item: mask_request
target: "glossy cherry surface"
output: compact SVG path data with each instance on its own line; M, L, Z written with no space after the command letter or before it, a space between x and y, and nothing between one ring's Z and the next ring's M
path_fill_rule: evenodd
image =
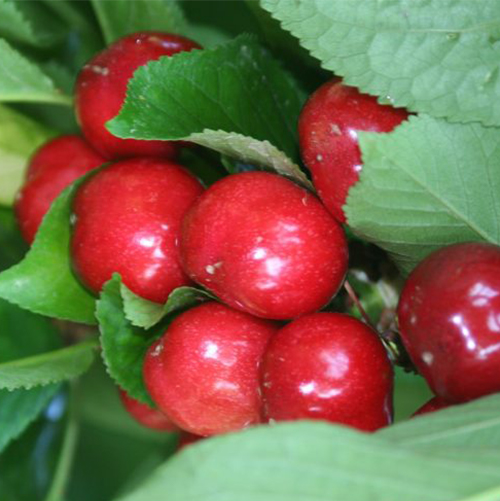
M484 243L464 243L445 247L433 253L421 262L410 275L404 287L398 307L399 326L402 339L411 358L436 395L450 402L461 402L500 391L500 247Z
M408 114L405 110L379 104L375 97L360 93L356 88L343 85L339 80L335 79L321 86L308 100L301 113L299 120L299 136L302 158L311 172L314 184L322 201L339 222L347 221L343 210L349 188L357 182L362 168L361 154L358 142L358 131L389 132L407 118Z
M320 309L335 295L346 274L348 255L346 240L342 229L314 195L281 176L263 172L249 172L228 176L215 183L199 199L185 217L182 230L181 253L184 268L193 279L213 292L230 306L264 318L277 319L289 319Z
M119 391L120 399L126 411L130 414L132 418L142 425L148 428L160 431L177 431L178 427L163 413L156 409L152 409L147 405L142 403L128 395L124 390L120 389Z
M110 165L92 177L79 189L73 204L74 223L71 250L73 266L81 281L91 290L98 293L114 272L120 273L124 283L136 294L151 301L163 303L174 288L191 283L181 268L178 244L181 220L187 210L203 190L198 180L181 166L166 160L150 158L138 158L120 161Z
M340 313L317 313L299 318L281 329L271 340L262 364L262 388L264 403L264 413L267 419L277 421L303 419L321 419L350 426L367 431L372 431L392 423L392 411L393 370L385 349L372 329L356 319Z
M41 221L60 192L75 180L106 161L103 157L91 148L83 139L76 135L64 135L45 143L32 157L27 169L25 182L17 196L14 207L18 222L23 236L28 243L32 244Z
M147 353L144 364L144 381L151 396L160 409L164 412L182 429L201 436L207 436L241 429L261 421L261 399L259 389L259 364L269 340L277 329L274 323L253 317L215 302L209 302L189 310L178 316L170 325L161 340L153 345Z
M200 47L196 42L180 36L161 32L141 32L132 34L120 39L92 58L79 73L75 90L75 111L84 135L91 144L107 158L112 159L135 156L163 156L172 157L176 152L177 147L175 143L165 141L122 139L113 136L105 127L106 123L118 114L126 96L127 83L137 68L163 56L171 56L182 51L188 51Z
M433 397L416 411L413 413L412 417L421 415L436 411L450 406L451 404L438 397Z

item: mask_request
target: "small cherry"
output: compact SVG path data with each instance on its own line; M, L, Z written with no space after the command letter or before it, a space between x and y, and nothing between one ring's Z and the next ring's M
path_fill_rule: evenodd
M156 156L173 157L176 153L177 147L176 143L166 141L121 139L114 136L106 129L105 124L118 114L124 102L128 83L137 68L163 56L171 56L182 51L189 51L200 47L196 42L180 36L161 32L140 32L125 36L112 44L91 59L82 69L78 76L75 91L75 111L83 133L96 150L109 159L137 156Z
M463 402L500 391L500 247L492 244L482 243L461 243L442 248L429 255L415 268L406 281L398 306L399 327L402 340L414 364L437 396L451 403Z
M212 185L198 200L184 218L181 242L181 255L184 268L191 278L214 293L230 306L263 318L276 319L289 319L318 310L327 304L338 290L346 274L348 254L344 231L314 195L281 176L264 172L248 172L228 176Z
M357 182L362 168L361 154L358 142L357 131L390 132L409 116L407 111L378 103L375 97L360 93L356 88L343 85L337 78L324 84L309 98L300 115L298 129L302 157L312 176L314 184L322 201L339 222L344 223L346 219L343 209L349 188Z
M90 147L83 139L76 135L65 135L49 141L36 151L30 161L27 169L25 182L17 195L14 207L17 219L24 239L31 244L34 240L38 228L52 203L63 190L78 178L107 161Z
M162 338L151 346L145 357L143 372L145 384L153 400L164 413L183 430L203 437L238 430L261 422L261 399L259 389L259 364L269 340L277 329L274 323L257 318L215 302L208 302L182 313L170 325Z
M449 407L451 404L438 397L433 397L416 411L413 413L412 417L413 417L429 413L434 412L441 409Z
M373 431L390 424L392 420L393 369L385 350L373 329L353 317L338 313L316 313L298 319L284 327L271 339L261 366L264 415L268 420L277 421L303 419L320 419L353 427L366 431Z
M126 411L130 414L132 418L140 424L148 428L160 431L177 431L178 429L165 414L144 404L133 398L120 388L119 390L120 399Z
M174 288L189 284L190 280L181 268L179 252L177 244L182 217L203 190L198 180L183 167L170 161L156 158L136 158L117 162L108 166L85 182L76 194L73 204L74 223L71 244L72 263L77 276L93 292L98 293L115 272L120 274L125 285L138 295L153 302L164 303Z

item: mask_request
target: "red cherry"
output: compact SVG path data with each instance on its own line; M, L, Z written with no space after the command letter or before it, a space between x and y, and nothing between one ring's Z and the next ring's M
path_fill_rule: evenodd
M59 137L48 142L35 152L30 161L27 170L25 183L17 195L14 207L21 231L26 241L31 244L34 239L39 226L52 203L63 190L78 178L107 161L91 148L84 140L74 134Z
M350 426L367 431L372 431L390 424L392 419L392 404L393 370L385 350L374 331L368 326L354 318L340 313L317 313L297 319L279 331L271 340L262 363L262 388L264 403L264 415L270 420L321 419Z
M339 288L346 273L348 254L345 237L342 229L328 213L315 196L281 176L262 172L249 172L226 177L211 186L186 215L182 226L181 253L184 268L193 279L213 292L231 306L263 318L287 319L318 310L330 301Z
M500 247L484 243L463 243L442 248L430 255L417 266L406 281L398 307L399 328L403 342L416 367L425 378L436 395L450 402L462 402L500 391Z
M119 393L122 404L128 413L140 424L148 428L160 431L177 431L178 429L170 420L166 415L159 411L151 408L147 405L142 403L128 395L124 390L119 389Z
M109 159L136 156L161 156L174 157L177 148L176 144L168 141L121 139L114 136L105 128L105 124L119 113L125 99L128 82L137 68L163 56L171 56L182 51L189 51L196 48L201 48L196 42L180 36L161 32L142 32L132 34L120 39L92 58L82 69L78 76L75 91L75 109L79 123L86 138L96 149Z
M259 364L269 340L277 328L272 322L261 320L218 303L209 302L184 312L173 321L160 341L152 345L145 358L143 375L146 386L155 403L182 429L201 436L206 436L238 430L261 422L261 399L259 389Z
M450 406L450 403L447 402L438 397L433 397L416 411L413 413L412 417L436 411Z
M125 284L138 295L151 301L163 303L174 288L191 283L181 268L177 241L179 236L181 220L186 211L203 190L197 179L181 166L166 160L150 158L124 160L110 165L87 181L80 189L75 197L73 208L75 218L71 248L74 269L83 283L91 290L98 293L114 272L120 273Z
M357 131L389 132L409 116L407 111L379 104L374 96L359 93L356 88L346 86L336 79L324 84L309 98L300 115L298 129L302 158L311 172L314 184L322 201L338 221L344 223L346 219L343 209L349 188L358 181L362 164Z
M179 451L190 445L199 441L203 439L205 437L203 437L186 432L181 432L178 443L177 450L178 451Z

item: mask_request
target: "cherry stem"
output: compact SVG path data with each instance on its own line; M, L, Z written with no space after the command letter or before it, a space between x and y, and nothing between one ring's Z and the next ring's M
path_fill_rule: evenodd
M364 308L361 303L356 293L352 287L347 279L344 282L344 287L348 295L353 302L356 306L358 310L366 324L370 326L376 330L369 316Z

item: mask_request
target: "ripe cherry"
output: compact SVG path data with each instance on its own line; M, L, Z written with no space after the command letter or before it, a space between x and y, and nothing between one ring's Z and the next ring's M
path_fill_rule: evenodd
M340 313L317 313L299 318L282 329L271 339L262 364L262 387L265 417L270 420L321 419L350 426L367 431L373 431L391 423L392 413L393 370L384 347L372 329L356 319Z
M500 247L484 243L463 243L442 248L428 256L413 270L405 284L398 307L399 326L402 340L416 367L425 378L436 395L450 402L462 402L495 392L500 392L500 292Z
M120 399L126 411L130 414L132 418L142 425L148 428L160 431L177 431L178 429L167 416L158 410L150 408L148 405L142 403L128 395L124 390L120 389L119 391Z
M75 90L75 109L78 121L87 140L100 152L109 159L136 156L159 156L174 157L177 148L176 144L168 141L121 139L114 136L106 129L105 124L119 113L125 99L128 82L137 68L163 56L171 56L182 51L189 51L196 48L201 48L196 42L177 35L157 32L140 32L123 37L92 58L83 68L78 77Z
M334 296L343 281L347 268L348 252L343 231L315 196L281 176L263 172L249 172L229 176L215 183L200 197L187 214L183 223L181 243L181 254L184 267L191 278L213 292L230 306L264 318L277 319L289 319L321 309Z
M259 364L269 340L278 328L271 322L259 319L214 302L209 302L184 312L173 321L160 341L152 345L145 358L143 374L146 387L157 406L164 412L182 429L201 436L206 436L238 430L261 422L261 399L259 389Z
M438 397L433 397L416 411L413 413L412 417L425 414L439 410L450 406L450 404L442 399Z
M79 190L73 203L74 223L71 252L74 269L81 280L90 290L98 293L114 272L120 273L125 285L138 295L151 301L163 303L174 288L191 282L182 270L177 242L179 237L181 220L187 210L203 190L198 180L181 166L166 160L151 158L138 158L117 162L108 166L88 180Z
M335 79L324 84L309 98L300 115L298 129L302 158L312 174L313 182L322 201L338 221L344 223L346 219L343 209L349 188L358 181L362 164L357 131L389 132L407 118L408 114L405 110L379 104L375 97L361 93L355 88L343 85L339 80Z
M31 159L26 174L26 181L17 196L14 207L22 234L26 241L31 244L34 239L39 226L52 203L62 191L74 181L91 170L99 166L106 161L101 155L96 152L81 138L75 135L61 136L46 143L39 149L35 153Z

